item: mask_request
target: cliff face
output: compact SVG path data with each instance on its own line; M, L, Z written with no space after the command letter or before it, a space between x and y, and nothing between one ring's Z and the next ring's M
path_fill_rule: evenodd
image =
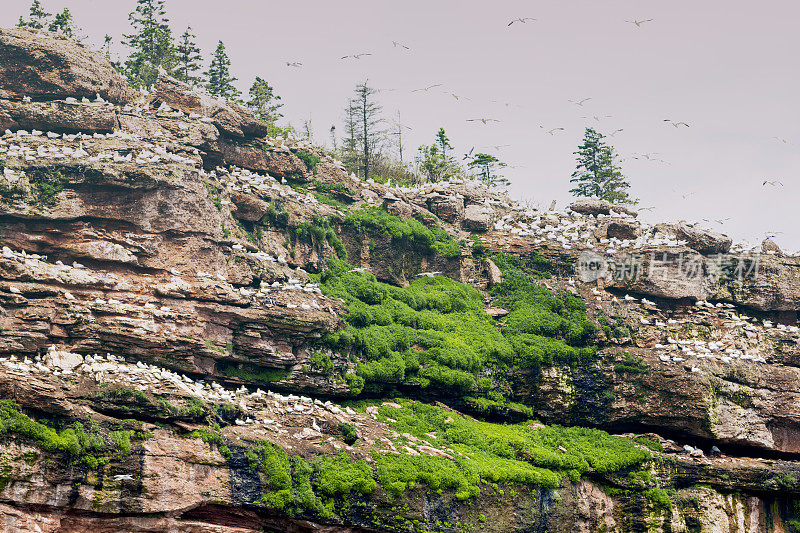
M729 239L684 224L648 226L599 202L578 202L565 212L529 210L471 183L449 183L414 189L390 187L349 177L333 157L302 141L267 138L264 126L245 109L198 94L165 75L147 96L132 91L103 57L47 31L0 30L0 326L0 507L5 531L587 531L795 531L800 523L800 383L797 313L800 308L800 258L734 249ZM595 325L576 343L540 344L561 336L540 312L517 319L521 303L509 304L510 257L519 259L524 278ZM544 347L535 364L523 364L523 347L505 340L514 327ZM397 345L403 312L431 337ZM461 321L481 330L458 332L470 341L450 352L447 333ZM391 300L391 318L369 306ZM594 261L608 273L599 278L586 266ZM479 362L450 364L467 352ZM598 429L546 427L532 421ZM558 356L581 345L581 357ZM390 358L405 358L386 376Z

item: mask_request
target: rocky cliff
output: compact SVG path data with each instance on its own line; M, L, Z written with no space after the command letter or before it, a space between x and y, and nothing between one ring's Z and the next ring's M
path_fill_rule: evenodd
M397 188L348 176L332 155L303 141L267 137L265 127L243 107L209 98L164 75L151 93L134 92L104 57L68 39L44 31L0 29L0 399L0 503L4 531L608 531L800 531L800 329L800 261L769 243L753 251L690 224L641 224L635 212L588 199L561 211L534 211L470 182Z

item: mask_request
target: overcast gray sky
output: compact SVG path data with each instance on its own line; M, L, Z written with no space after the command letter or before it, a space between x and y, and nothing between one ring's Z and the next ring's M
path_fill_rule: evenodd
M191 24L207 57L219 39L225 42L243 93L258 75L268 80L283 98L285 117L297 127L310 118L317 143L326 143L332 123L341 130L342 110L356 83L368 78L370 85L383 90L378 96L388 119L398 112L409 127L408 147L431 143L439 126L445 127L459 154L472 148L493 153L513 167L506 168L513 196L547 207L552 200L567 204L575 150L587 125L609 134L621 128L610 140L624 160L621 165L643 207L655 207L640 216L649 221L690 220L758 244L766 232L781 232L774 239L790 251L800 250L800 71L798 67L800 3L796 0L494 0L341 0L333 1L213 0L167 0L168 15L177 34ZM69 7L91 42L99 44L106 32L118 39L127 29L127 15L135 6L135 0L41 0L49 12ZM1 0L0 25L9 26L28 10L30 0ZM339 60L341 56L365 52L373 55L357 60ZM487 117L502 121L485 125L466 120ZM538 20L506 26L516 17L533 17ZM663 119L687 122L691 127L673 127ZM301 61L303 68L287 68L286 61ZM434 84L444 85L425 92L411 91ZM761 185L764 180L779 180L784 186ZM638 27L625 21L654 19ZM568 101L591 98L580 107ZM564 127L550 136L545 130ZM411 48L394 47L393 40Z

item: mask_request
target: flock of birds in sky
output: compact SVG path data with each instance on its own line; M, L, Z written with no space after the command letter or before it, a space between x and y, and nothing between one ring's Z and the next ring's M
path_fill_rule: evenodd
M457 94L440 83L436 83L410 90L413 93L429 93L435 89L443 94L451 96L458 102L471 99L467 97ZM621 162L631 159L636 160L643 160L667 165L671 164L654 153L634 154L621 158ZM466 118L466 122L485 126L503 122L499 119L491 117ZM507 28L524 25L539 21L535 17L517 17L507 22ZM675 120L665 117L663 124L678 129L691 128L690 122L682 120ZM568 130L564 126L548 127L540 124L539 129L552 137ZM613 118L612 115L589 114L580 117L589 122L600 123L605 120ZM654 18L644 18L623 21L639 30L648 23L654 22ZM343 61L356 61L366 57L374 56L369 52L360 52L339 57ZM777 179L769 178L762 181L762 187L783 187L784 183ZM578 99L571 99L566 101L580 108L592 100L591 96ZM412 51L411 47L401 42L393 40L392 47L404 51ZM304 64L299 61L287 61L285 65L289 67L300 68ZM617 128L606 135L614 138L618 133L623 132L625 128ZM771 137L782 144L791 144L790 140L780 137ZM511 145L495 145L482 148L493 148L498 151ZM505 103L505 107L522 107L509 103ZM394 91L396 89L379 89L378 92ZM465 160L469 158L475 148L465 155ZM684 200L693 193L682 195ZM394 125L411 129L401 124ZM652 208L640 208L645 211ZM501 103L496 101L492 103Z

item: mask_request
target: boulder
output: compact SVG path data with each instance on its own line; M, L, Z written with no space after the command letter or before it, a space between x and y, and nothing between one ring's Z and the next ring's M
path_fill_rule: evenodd
M0 29L0 78L3 82L0 88L0 98L19 100L26 96L36 100L55 100L69 97L94 99L98 93L105 100L120 104L130 103L136 99L138 93L133 90L105 56L76 41L56 33L26 28Z
M48 365L63 370L71 371L83 363L83 357L79 354L73 353L66 351L49 350L44 358Z
M270 204L254 196L237 191L231 191L230 199L233 205L232 214L239 219L253 222L258 221L269 211Z
M485 259L484 263L484 267L487 273L488 281L490 287L492 287L502 283L503 279L502 272L491 259Z
M479 205L470 205L465 210L464 219L462 223L463 227L468 230L482 232L488 231L491 228L494 211L491 207Z
M617 213L623 213L635 217L637 216L637 212L625 206L611 203L609 201L597 198L580 198L568 206L574 211L583 214L598 216L599 214L610 215L612 210Z
M226 163L257 172L267 172L274 176L290 178L296 181L308 181L310 175L304 162L290 152L263 149L247 145L231 143L220 140L220 142L210 144L208 148L219 153L221 157Z
M197 92L193 88L161 72L156 84L155 100L188 114L195 113L210 118L221 131L230 136L239 138L250 137L262 137L267 135L268 131L266 124L262 122L250 111L232 102L221 100L204 93Z
M100 261L116 262L132 264L137 264L138 260L137 256L119 244L106 241L91 241L77 244L74 248L80 257L85 257Z
M414 209L412 205L404 201L396 200L384 199L383 208L389 213L397 216L404 220L412 217L414 213Z
M463 199L453 196L445 196L437 195L429 201L429 210L436 215L442 220L451 223L455 223L463 217L464 213L464 203Z
M639 225L632 221L622 219L610 221L606 227L606 236L609 238L616 238L622 240L632 240L638 238L641 234L641 229Z
M773 253L777 255L784 255L782 250L772 239L768 238L763 240L761 244L761 248L763 253Z
M702 229L684 222L680 222L676 229L676 234L679 239L687 241L687 246L692 249L704 254L722 254L726 253L730 250L732 243L732 239L726 235L717 233Z
M20 129L31 130L36 129L44 131L96 133L110 133L119 127L115 108L108 104L90 104L70 103L63 101L39 102L26 103L4 100L0 100L0 132L8 129L15 131Z

